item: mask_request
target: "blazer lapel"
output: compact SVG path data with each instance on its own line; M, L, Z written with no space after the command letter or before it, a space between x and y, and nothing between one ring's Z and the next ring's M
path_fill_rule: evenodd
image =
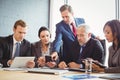
M12 35L9 40L9 43L8 43L10 51L10 58L12 58L13 48L13 40Z
M35 50L37 54L37 56L41 56L42 55L41 48L41 42L38 42L36 45Z
M71 30L69 25L64 22L62 23L66 26L63 27L71 34L74 39L75 37L72 31Z
M67 31L72 32L69 25L64 22L63 23L64 27Z

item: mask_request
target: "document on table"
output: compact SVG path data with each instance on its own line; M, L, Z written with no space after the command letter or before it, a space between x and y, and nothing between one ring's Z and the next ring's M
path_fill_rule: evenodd
M75 79L75 80L80 79L86 79L97 78L97 76L93 76L88 74L78 74L80 75L76 74L77 75L73 74L75 75L69 75L63 76L64 78Z

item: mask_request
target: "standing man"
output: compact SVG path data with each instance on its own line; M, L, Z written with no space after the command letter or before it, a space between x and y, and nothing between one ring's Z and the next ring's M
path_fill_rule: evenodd
M62 18L63 18L63 20L57 24L56 25L56 35L53 46L53 52L51 56L55 59L57 59L58 55L60 55L62 54L57 54L60 53L60 48L62 44L62 50L63 48L62 55L63 56L60 56L60 60L61 62L64 61L67 62L65 63L69 62L69 52L70 54L69 50L71 49L72 45L71 43L74 42L75 38L76 40L76 27L81 24L86 22L84 20L83 18L74 18L73 13L72 7L70 5L64 4L66 5L61 6L60 10Z
M14 32L13 34L6 37L1 38L0 47L0 63L4 64L3 65L3 67L7 67L11 65L14 58L14 57L19 56L29 56L33 55L31 53L31 45L29 41L28 43L28 41L24 39L27 29L26 23L22 20L17 20L19 21L16 21L13 28L13 32Z

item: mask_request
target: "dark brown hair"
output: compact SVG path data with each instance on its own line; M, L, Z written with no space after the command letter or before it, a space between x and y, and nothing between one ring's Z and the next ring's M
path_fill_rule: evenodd
M40 33L43 31L48 31L50 33L49 29L47 27L43 26L41 26L38 32L38 37L40 37ZM51 34L50 35L51 37Z
M109 26L111 28L113 36L117 38L118 42L118 48L120 48L120 21L118 20L111 20L105 23L107 24L104 25L103 32L105 28L107 26ZM114 48L114 44L113 42L113 46Z
M14 25L15 30L19 24L21 27L26 27L26 23L22 20L17 20Z

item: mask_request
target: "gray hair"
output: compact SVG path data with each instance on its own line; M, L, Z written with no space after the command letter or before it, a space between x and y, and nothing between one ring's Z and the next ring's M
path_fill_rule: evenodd
M86 33L91 33L91 30L89 26L85 24L80 24L77 28L77 29L82 28L84 29Z

